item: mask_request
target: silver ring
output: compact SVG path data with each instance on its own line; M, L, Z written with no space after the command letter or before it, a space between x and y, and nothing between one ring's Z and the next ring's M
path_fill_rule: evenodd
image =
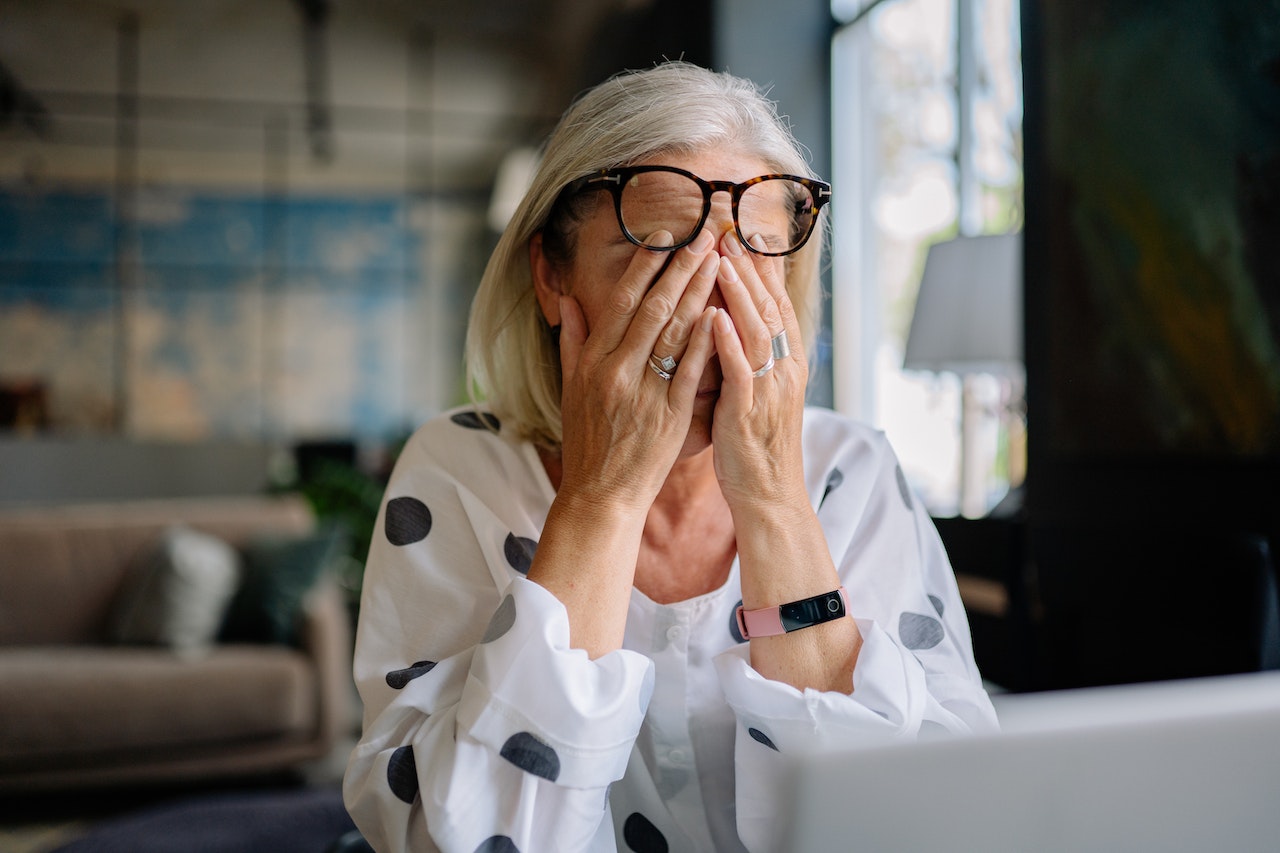
M772 357L775 359L782 359L788 357L790 353L788 337L785 329L771 339Z
M656 353L652 353L650 357L650 363L656 368L668 373L674 373L679 362L671 356L658 357Z
M647 366L658 376L665 381L670 381L673 376L673 372L675 365L674 360L668 356L666 359L660 359L655 355L651 355ZM664 370L663 367L668 362L672 362L672 370Z
M759 378L765 375L773 369L775 365L775 359L771 356L763 366L752 374L753 378Z

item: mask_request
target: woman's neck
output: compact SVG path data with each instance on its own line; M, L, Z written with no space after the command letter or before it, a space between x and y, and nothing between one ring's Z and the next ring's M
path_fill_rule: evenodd
M737 552L731 514L715 477L712 448L692 456L681 458L673 467L648 512L636 564L635 587L660 605L685 600L713 591L725 583ZM562 471L560 454L540 450L539 455L553 487L559 488Z
M635 587L653 600L663 604L685 600L716 590L726 581L736 553L736 544L731 515L715 477L711 448L695 456L680 460L673 468L648 513L637 560Z

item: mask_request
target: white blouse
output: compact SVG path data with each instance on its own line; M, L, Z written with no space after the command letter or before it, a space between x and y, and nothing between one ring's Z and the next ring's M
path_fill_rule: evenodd
M361 831L377 851L525 851L763 851L783 849L776 804L785 802L783 758L917 736L930 728L960 733L994 730L996 719L974 663L967 621L944 549L882 434L823 409L806 409L803 435L806 483L864 641L848 694L803 690L765 679L753 670L733 614L741 600L737 562L721 589L667 606L632 591L623 648L594 660L570 646L568 615L558 599L525 577L555 493L533 446L513 439L490 413L459 409L428 422L406 444L388 487L366 569L354 671L364 706L364 733L350 760L344 784L345 803Z

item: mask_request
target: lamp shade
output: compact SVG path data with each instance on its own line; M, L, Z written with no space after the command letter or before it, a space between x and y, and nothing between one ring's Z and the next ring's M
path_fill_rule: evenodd
M1022 276L1022 234L963 237L935 244L929 248L907 342L904 361L904 369L1006 375L1021 372L1023 356Z
M501 233L506 227L530 186L539 162L539 154L535 149L524 147L510 150L500 163L487 214L489 226L495 233Z

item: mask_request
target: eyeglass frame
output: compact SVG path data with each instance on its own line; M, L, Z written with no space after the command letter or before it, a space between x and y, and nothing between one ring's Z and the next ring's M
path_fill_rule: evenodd
M654 251L669 252L674 251L692 243L704 226L710 214L713 194L717 192L729 192L731 202L731 212L735 231L741 243L751 252L766 257L779 257L791 255L805 246L815 230L821 208L832 200L831 184L816 179L781 173L773 173L755 177L741 183L726 181L708 181L693 173L677 167L661 165L639 165L603 169L570 182L562 192L562 197L570 197L590 190L608 190L612 196L619 227L624 237L634 245ZM647 245L629 231L623 220L622 207L622 192L627 182L637 174L659 171L674 173L688 178L701 188L703 195L703 206L700 218L687 237L669 246L658 247ZM754 247L743 233L738 218L739 203L744 193L753 186L767 180L789 179L804 186L809 190L813 201L809 228L796 245L782 252L762 251Z

